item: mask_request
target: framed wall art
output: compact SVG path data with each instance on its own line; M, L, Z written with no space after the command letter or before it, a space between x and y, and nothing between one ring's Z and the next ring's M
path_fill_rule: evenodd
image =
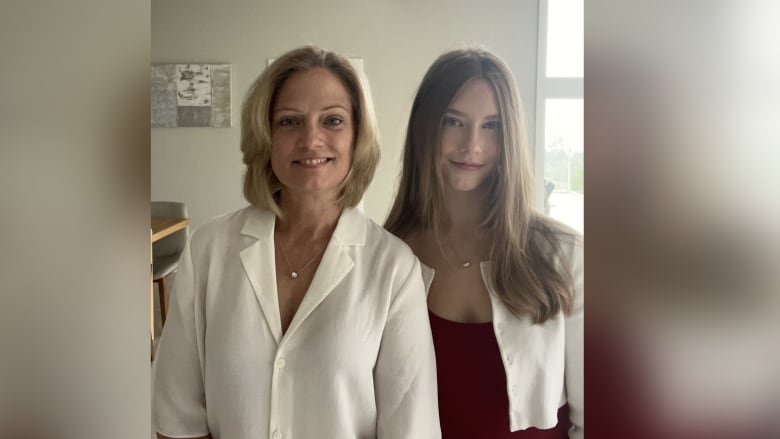
M153 128L198 127L209 127L224 128L231 127L231 64L203 64L191 63L189 64L153 64L151 68L151 122Z

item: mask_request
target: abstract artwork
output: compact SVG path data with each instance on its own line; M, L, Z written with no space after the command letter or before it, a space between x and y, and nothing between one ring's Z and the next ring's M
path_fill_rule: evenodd
M231 69L229 64L153 64L151 70L151 117L152 127L164 128L181 127L231 127Z

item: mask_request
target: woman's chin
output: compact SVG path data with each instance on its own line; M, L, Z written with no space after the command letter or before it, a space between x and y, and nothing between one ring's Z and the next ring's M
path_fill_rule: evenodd
M456 181L454 182L450 182L448 185L450 189L456 192L472 192L478 190L482 185L480 181Z

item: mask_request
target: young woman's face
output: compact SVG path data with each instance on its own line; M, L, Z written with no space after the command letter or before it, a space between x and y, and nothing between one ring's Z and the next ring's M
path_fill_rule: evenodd
M287 190L300 193L318 193L329 196L336 195L340 184L349 172L352 156L354 124L350 96L340 80L328 70L321 67L295 74L285 81L278 93L272 111L271 139L272 143L271 164L274 173Z
M476 79L467 83L455 97L445 112L442 119L440 153L440 163L445 182L455 191L472 191L478 189L496 169L499 158L499 150L501 139L501 125L496 94L488 82L482 79Z

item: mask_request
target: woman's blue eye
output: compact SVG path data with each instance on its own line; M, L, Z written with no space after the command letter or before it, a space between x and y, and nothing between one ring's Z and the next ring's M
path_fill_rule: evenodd
M284 118L279 121L279 125L283 127L287 127L292 126L297 124L296 120L292 118Z
M462 125L459 120L449 117L445 117L443 121L443 125L447 127L455 127L462 126Z
M326 124L330 126L338 126L343 124L345 122L339 117L334 117L328 117L326 120Z
M502 124L498 121L488 121L490 122L486 122L483 126L483 128L490 129L499 129L501 125Z

